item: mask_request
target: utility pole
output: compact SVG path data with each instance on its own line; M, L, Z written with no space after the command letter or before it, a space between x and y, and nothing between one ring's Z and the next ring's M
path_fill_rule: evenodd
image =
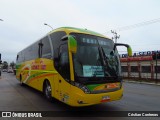
M115 40L115 43L117 43L117 39L121 38L120 37L120 35L118 35L116 31L111 30L111 32L114 36L113 35L112 40Z
M1 66L2 68L1 63L2 65L1 56L1 52L0 55L0 80L1 78L1 69L2 71Z

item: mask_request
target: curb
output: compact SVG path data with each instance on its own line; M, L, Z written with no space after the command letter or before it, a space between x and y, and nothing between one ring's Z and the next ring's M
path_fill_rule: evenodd
M130 80L123 80L124 82L133 83L145 84L150 85L155 85L160 86L160 83L155 84L157 83L155 83L143 82L134 81Z

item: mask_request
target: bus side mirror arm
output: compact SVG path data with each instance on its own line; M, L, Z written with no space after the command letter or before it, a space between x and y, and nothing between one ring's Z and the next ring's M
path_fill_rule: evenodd
M65 41L68 40L68 35L66 35L62 37L61 40L61 41Z
M125 46L127 48L128 56L132 57L130 56L132 56L132 51L131 47L127 44L117 43L116 42L113 49L115 52L116 46Z

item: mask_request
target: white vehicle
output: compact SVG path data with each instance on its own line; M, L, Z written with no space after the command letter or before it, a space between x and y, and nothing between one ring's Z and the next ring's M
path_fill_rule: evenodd
M6 72L7 72L7 69L4 69L1 71Z
M7 72L9 73L13 73L13 69L10 67L9 67Z

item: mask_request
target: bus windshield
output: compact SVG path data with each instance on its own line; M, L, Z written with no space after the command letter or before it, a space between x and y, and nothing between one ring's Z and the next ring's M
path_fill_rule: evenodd
M75 74L76 77L101 77L99 78L108 77L115 77L120 76L120 71L121 73L120 67L121 69L120 65L119 58L117 50L113 50L114 46L114 42L112 40L105 38L95 36L91 35L81 34L75 33L70 34L73 36L74 36L77 41L77 51L74 55L73 53L73 59Z

